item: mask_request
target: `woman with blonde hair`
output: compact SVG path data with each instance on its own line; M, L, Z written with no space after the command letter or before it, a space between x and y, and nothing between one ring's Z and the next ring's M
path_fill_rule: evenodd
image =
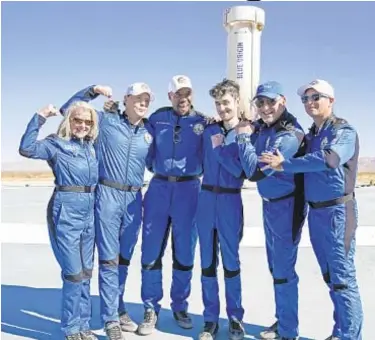
M21 140L19 152L23 157L46 160L51 168L55 178L55 187L47 209L47 222L52 250L61 268L63 285L62 292L62 304L61 327L66 340L94 340L98 338L90 331L91 310L90 283L92 274L94 257L94 215L95 189L98 179L98 165L93 144L98 134L97 112L88 104L84 102L76 102L68 108L67 113L60 125L56 134L52 134L41 140L37 140L39 130L49 117L57 115L58 111L54 106L50 105L43 108L32 117Z

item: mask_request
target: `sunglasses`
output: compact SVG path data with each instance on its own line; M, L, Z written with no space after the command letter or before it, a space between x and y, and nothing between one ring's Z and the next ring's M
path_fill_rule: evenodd
M183 88L185 89L181 89L174 93L174 96L177 97L181 98L190 96L192 93L191 89Z
M270 98L257 98L254 102L257 108L260 108L267 105L270 106L274 106L277 102L279 98L272 99Z
M330 98L327 96L322 94L318 94L316 93L309 96L305 95L301 97L301 100L303 104L305 104L310 100L314 102L316 102L320 100L322 98Z
M182 139L181 136L181 131L182 129L180 125L176 125L173 130L173 141L175 144L180 143Z
M91 126L93 125L93 121L91 120L85 120L75 117L71 120L76 124L79 124L80 125L84 123L85 123L86 126Z

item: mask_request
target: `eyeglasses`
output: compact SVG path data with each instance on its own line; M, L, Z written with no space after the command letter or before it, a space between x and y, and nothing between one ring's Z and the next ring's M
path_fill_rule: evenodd
M310 100L314 102L318 101L322 98L330 98L326 95L316 93L309 96L305 95L301 97L301 100L303 104L305 104Z
M256 98L254 102L257 108L260 108L267 105L268 106L274 106L277 102L279 98L280 97L278 97L274 99L264 97L262 98Z
M84 123L86 124L84 125L91 126L93 125L93 121L91 120L85 120L75 117L71 120L76 124L80 125Z
M173 141L175 144L180 143L182 139L181 136L181 131L182 129L180 125L176 125L173 130Z

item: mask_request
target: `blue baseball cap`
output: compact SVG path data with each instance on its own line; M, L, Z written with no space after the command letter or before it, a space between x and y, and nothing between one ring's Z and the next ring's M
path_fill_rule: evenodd
M254 98L255 99L260 96L263 96L272 99L278 98L276 97L280 96L284 96L284 92L281 84L275 81L269 81L258 86L256 92L256 94Z

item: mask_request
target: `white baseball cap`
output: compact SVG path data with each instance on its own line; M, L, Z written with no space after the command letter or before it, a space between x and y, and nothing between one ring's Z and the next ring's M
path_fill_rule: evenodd
M303 96L308 89L313 89L317 91L318 93L323 94L329 97L330 98L334 98L334 88L327 81L319 79L315 79L309 83L302 86L296 91L299 96Z
M132 84L127 88L126 93L126 95L131 95L135 96L145 93L149 94L151 100L155 99L154 98L154 96L149 86L145 83L139 82L137 82Z
M190 78L184 75L175 75L171 80L169 84L169 88L168 92L172 92L175 93L179 90L183 88L188 88L192 90L192 84Z

